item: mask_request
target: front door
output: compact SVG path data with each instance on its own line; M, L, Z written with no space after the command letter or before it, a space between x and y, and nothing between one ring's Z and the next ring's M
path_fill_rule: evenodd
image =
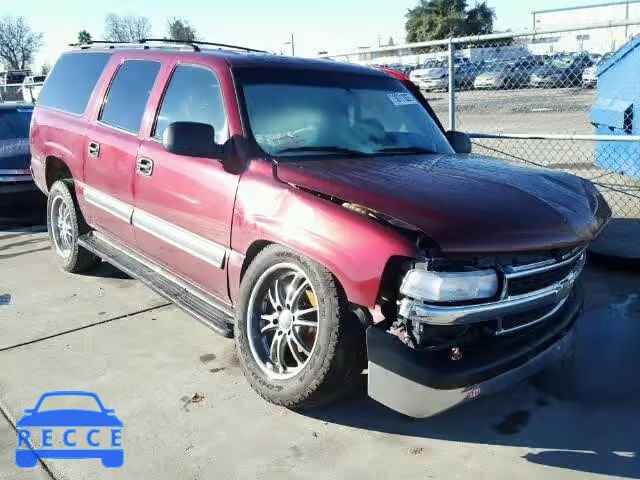
M195 284L225 302L229 301L226 271L226 263L230 247L231 225L235 195L239 179L237 174L228 172L220 160L175 155L166 151L161 141L164 131L169 124L179 121L188 121L208 124L214 127L216 143L224 144L230 137L224 99L218 74L208 67L189 64L176 64L158 108L156 121L150 131L149 138L143 140L138 153L138 168L134 179L135 209L133 221L137 242L141 251L169 270Z
M106 96L102 109L88 131L85 144L84 181L84 195L91 223L99 230L103 231L130 246L135 246L135 237L131 223L133 211L133 181L138 151L140 145L139 132L142 118L144 114L149 96L161 66L157 61L128 60L121 64L116 72Z

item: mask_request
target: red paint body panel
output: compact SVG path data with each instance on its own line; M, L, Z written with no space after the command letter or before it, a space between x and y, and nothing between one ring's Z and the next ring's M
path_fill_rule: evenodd
M47 188L45 176L47 159L52 157L65 159L75 180L83 180L83 164L85 135L90 124L86 118L70 115L53 110L35 108L30 137L32 162L31 166L37 186L46 193Z
M375 306L381 276L390 257L413 257L417 253L414 246L397 232L333 203L274 180L271 164L261 161L253 161L242 177L238 192L234 216L232 246L235 251L245 252L252 243L259 240L266 240L284 245L306 255L327 267L340 281L350 301L366 306ZM239 275L230 272L230 279L237 279Z
M277 174L285 181L373 209L419 228L436 242L444 253L461 253L537 251L572 246L590 241L599 233L608 219L607 209L597 218L594 209L596 190L584 181L572 175L546 170L517 167L498 160L470 155L416 155L412 156L304 161L282 164Z

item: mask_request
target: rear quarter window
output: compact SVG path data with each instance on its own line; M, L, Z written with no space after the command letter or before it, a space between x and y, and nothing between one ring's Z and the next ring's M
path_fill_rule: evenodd
M37 103L41 106L47 107L78 115L82 115L85 111L92 93L106 65L111 57L111 53L103 52L88 52L84 53L69 53L62 56L47 79Z

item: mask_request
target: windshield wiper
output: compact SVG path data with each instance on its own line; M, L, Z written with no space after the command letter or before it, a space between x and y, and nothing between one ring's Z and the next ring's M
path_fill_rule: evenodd
M310 146L290 147L282 149L277 151L276 154L298 152L302 153L307 152L324 152L333 153L356 156L367 156L368 154L364 152L356 150L343 147L327 145L328 146Z
M411 146L403 147L400 146L396 147L389 147L380 149L375 152L378 153L396 153L417 154L433 154L437 153L432 150L423 147L415 146Z

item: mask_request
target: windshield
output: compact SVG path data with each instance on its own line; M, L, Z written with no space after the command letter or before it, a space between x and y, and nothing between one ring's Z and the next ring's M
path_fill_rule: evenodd
M504 71L507 71L514 65L510 63L492 63L494 64L489 64L484 67L483 70L484 73L500 73Z
M29 137L30 121L31 121L32 109L27 108L23 109L0 109L0 140L24 139Z
M240 69L235 73L244 97L248 121L256 143L269 155L280 157L332 156L416 153L454 153L443 134L422 105L400 82L390 77L323 71L294 71L283 69Z
M437 60L429 60L424 63L421 68L440 68L444 66L444 62Z

